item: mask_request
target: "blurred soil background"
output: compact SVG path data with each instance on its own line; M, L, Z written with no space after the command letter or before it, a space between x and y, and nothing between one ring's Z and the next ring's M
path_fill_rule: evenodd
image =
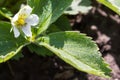
M82 72L79 71L67 64L56 56L46 57L42 57L37 55L30 52L27 47L24 48L22 52L24 56L24 57L17 61L13 60L11 60L5 63L0 64L0 80L120 80L120 16L119 16L115 13L106 7L100 4L99 4L95 1L93 1L92 6L93 4L93 9L87 14L84 15L80 14L73 16L66 16L69 18L72 29L76 31L81 31L79 32L84 33L92 37L94 41L98 44L99 47L103 57L107 63L109 63L112 70L110 79L107 79L96 76Z

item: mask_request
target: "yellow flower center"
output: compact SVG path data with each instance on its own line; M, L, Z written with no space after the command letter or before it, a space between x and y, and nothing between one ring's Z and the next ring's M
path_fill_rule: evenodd
M19 14L18 20L14 22L17 27L21 27L25 25L26 24L25 20L27 16L25 14L21 14L20 16Z

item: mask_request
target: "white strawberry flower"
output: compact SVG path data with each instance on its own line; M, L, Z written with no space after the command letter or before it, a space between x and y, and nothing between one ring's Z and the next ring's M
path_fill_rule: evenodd
M21 30L27 37L32 37L31 26L34 26L38 24L39 22L39 17L35 14L31 14L32 10L32 8L28 5L24 5L26 6L22 6L18 13L13 17L11 21L12 27L14 34L15 38L19 37L20 33Z

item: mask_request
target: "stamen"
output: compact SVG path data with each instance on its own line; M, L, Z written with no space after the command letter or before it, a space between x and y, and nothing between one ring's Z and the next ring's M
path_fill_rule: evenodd
M21 27L25 25L26 24L25 19L26 19L26 15L24 14L20 15L19 14L18 20L14 22L17 27Z

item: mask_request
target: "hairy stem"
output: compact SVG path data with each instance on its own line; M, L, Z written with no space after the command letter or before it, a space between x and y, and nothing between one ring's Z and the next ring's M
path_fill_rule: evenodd
M13 76L14 78L15 74L10 63L8 62L10 61L7 61L8 67L12 76Z

